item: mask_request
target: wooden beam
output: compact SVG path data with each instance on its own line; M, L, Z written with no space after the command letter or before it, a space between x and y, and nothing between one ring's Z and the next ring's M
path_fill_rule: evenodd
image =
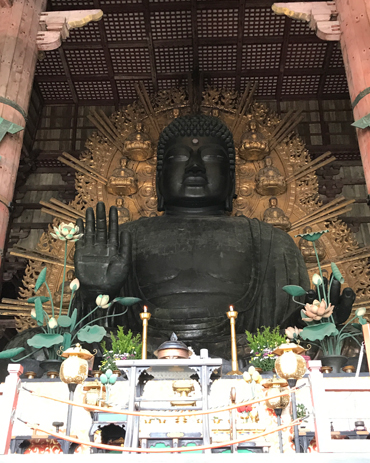
M323 1L321 2L312 2L280 3L276 3L272 5L272 10L279 15L285 15L293 19L304 21L309 23L310 28L315 31L317 36L322 40L337 41L340 39L341 31L339 21L336 20L337 14L336 3L333 1Z
M278 83L277 81L276 100L281 102L282 91L282 87L285 71L285 66L289 41L291 23L291 19L287 18L285 21L283 37L283 42L279 64Z
M156 69L155 56L152 32L150 21L150 5L149 0L143 0L144 12L144 16L145 26L147 38L147 45L149 53L150 64L153 87L155 94L158 90L157 71Z
M80 27L82 27L92 21L97 21L101 19L103 15L102 10L98 9L96 10L78 10L66 11L50 12L50 11L42 13L40 17L40 25L41 31L38 32L36 42L39 50L47 51L56 49L60 47L63 40L69 37L69 30Z
M245 14L246 0L240 0L239 6L238 17L238 26L237 49L237 55L236 78L236 90L240 91L241 80L242 64L243 42L244 32L245 18Z
M192 38L193 60L193 66L192 70L198 72L199 70L199 42L197 22L197 0L191 0L191 22Z

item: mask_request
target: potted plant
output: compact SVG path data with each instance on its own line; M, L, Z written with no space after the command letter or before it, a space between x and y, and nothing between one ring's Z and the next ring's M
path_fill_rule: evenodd
M68 224L61 223L58 227L54 227L55 234L51 233L54 238L65 242L64 263L62 289L59 309L55 308L52 295L46 280L47 267L41 270L35 285L36 294L44 284L50 297L37 295L28 299L28 302L33 303L35 307L31 311L31 317L35 319L42 332L35 335L26 342L35 349L23 358L13 359L24 351L24 347L6 350L0 353L0 359L8 358L18 362L32 355L40 349L44 349L47 360L61 364L61 353L72 345L76 338L80 341L88 343L100 342L106 334L105 328L93 323L108 317L104 316L88 321L85 320L99 309L107 309L114 301L127 307L141 301L137 298L125 297L118 297L109 303L109 295L99 295L96 299L96 307L89 314L78 321L77 316L77 309L71 310L74 293L80 286L77 278L70 283L71 292L67 315L62 314L67 258L67 250L68 242L74 242L81 238L82 234L79 234L79 228L72 223ZM44 309L43 304L50 301L51 307L51 318ZM117 315L122 315L128 311L128 307L124 312ZM58 365L52 368L59 370Z
M253 334L246 330L246 335L251 351L251 357L250 364L263 371L272 371L277 357L271 352L282 343L285 342L285 338L279 334L279 325L272 330L268 327L257 328L257 334Z
M339 373L347 358L341 355L343 344L347 338L351 338L361 346L357 338L362 334L361 325L366 324L367 320L363 316L366 312L366 308L361 308L357 309L354 316L341 326L336 325L333 315L334 306L331 302L331 289L334 279L340 283L344 283L344 279L336 264L332 261L331 266L332 274L328 283L328 289L324 278L315 243L327 230L322 231L296 235L306 240L312 242L316 257L319 273L313 275L312 282L316 289L316 293L318 298L314 300L312 304L304 304L294 299L296 297L303 296L308 293L301 286L290 285L283 287L284 291L291 295L293 300L304 307L301 311L301 316L306 325L303 329L292 327L287 328L286 335L292 339L300 338L313 344L321 348L323 355L322 361L325 366L332 366L333 372ZM353 323L358 318L358 323Z
M104 340L101 344L103 351L103 359L99 367L99 368L104 374L107 370L118 371L116 360L141 359L142 346L140 333L134 336L130 329L127 334L125 334L122 326L118 326L117 335L112 332L110 334L112 349L108 350L106 346L106 342Z

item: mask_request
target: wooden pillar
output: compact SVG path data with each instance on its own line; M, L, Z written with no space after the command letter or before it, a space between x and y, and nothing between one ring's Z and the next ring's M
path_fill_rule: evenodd
M8 370L9 374L6 378L1 399L0 429L0 455L7 454L9 449L13 426L15 413L18 401L20 381L20 376L23 372L23 367L19 364L14 364L10 363L8 366Z
M365 346L365 352L367 357L367 361L369 370L370 372L370 324L368 323L364 325L362 325L362 327L364 340Z
M4 2L0 8L0 117L19 126L25 127L26 121L26 116L30 98L38 51L36 39L39 28L39 20L41 12L46 8L46 0L15 0L6 6ZM13 198L14 189L22 146L24 130L12 134L7 133L0 143L0 251L0 266L2 262L4 245L9 218L9 206Z
M370 2L367 0L336 0L336 6L341 32L340 41L346 72L351 101L353 107L354 119L356 121L370 114ZM357 134L365 176L368 196L370 193L370 127L364 128L357 128Z
M336 0L334 1L283 3L276 3L271 7L276 14L284 14L292 18L309 22L310 26L321 40L340 41L353 111L358 140L365 175L368 197L368 202L370 206L370 44L370 0Z

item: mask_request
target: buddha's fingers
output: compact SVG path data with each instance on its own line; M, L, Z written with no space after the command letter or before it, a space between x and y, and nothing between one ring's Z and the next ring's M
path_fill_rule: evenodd
M106 217L105 204L102 202L98 202L96 209L96 228L97 226L96 235L96 243L99 244L106 244L107 242L107 228Z
M356 298L354 291L348 287L344 289L340 298L340 302L338 306L335 311L336 313L336 322L340 324L345 322L350 316L353 304Z
M86 229L84 237L84 243L86 247L91 246L95 244L95 217L94 213L93 208L89 207L86 212Z
M131 255L132 249L131 238L131 234L127 231L123 231L120 235L120 244L119 253L124 259L127 266L131 263Z
M341 283L337 280L334 278L333 278L331 283L330 294L330 301L332 305L336 306L340 303L341 293Z
M85 235L83 219L82 218L78 218L76 222L76 224L79 228L79 233L83 234L83 235L80 239L76 241L75 245L77 250L81 249L83 247L85 240Z
M110 247L114 250L116 250L118 245L118 214L117 209L114 205L110 208L109 215L109 228L108 243Z

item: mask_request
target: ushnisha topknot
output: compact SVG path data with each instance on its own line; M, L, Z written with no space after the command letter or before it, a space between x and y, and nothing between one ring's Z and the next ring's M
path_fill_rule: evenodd
M235 172L235 149L232 134L225 124L217 117L205 115L186 115L175 119L161 132L158 143L157 154L157 174L161 172L163 164L163 157L168 143L171 140L178 137L196 137L209 136L217 138L226 149L229 159L230 171Z

